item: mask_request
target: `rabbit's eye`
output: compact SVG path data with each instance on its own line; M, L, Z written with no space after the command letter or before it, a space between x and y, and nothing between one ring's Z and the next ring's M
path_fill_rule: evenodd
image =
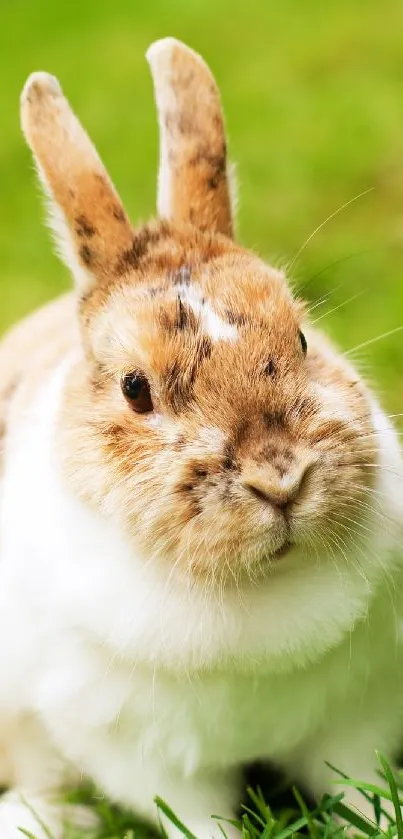
M299 336L302 349L304 355L306 355L307 351L307 341L305 337L305 336L301 330L299 330Z
M151 396L149 383L144 375L134 373L122 376L121 383L122 392L132 408L138 413L147 413L153 411L153 405Z

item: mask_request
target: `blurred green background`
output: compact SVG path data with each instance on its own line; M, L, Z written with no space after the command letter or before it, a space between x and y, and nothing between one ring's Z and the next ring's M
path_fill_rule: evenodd
M364 190L372 189L329 221L309 242L292 268L293 280L313 304L326 297L313 311L313 317L347 350L403 325L403 4L401 0L248 0L242 3L224 0L141 0L68 0L1 0L0 100L1 104L0 162L1 187L0 218L0 329L6 328L16 318L70 285L67 273L52 253L29 155L19 130L18 97L29 72L43 69L56 74L102 155L134 221L154 214L157 159L157 129L151 81L143 54L151 41L170 34L182 39L202 53L213 69L221 89L227 119L231 158L237 161L240 187L239 236L243 242L276 263L288 264L314 229L339 207ZM391 413L403 410L403 332L398 332L357 351L357 358Z

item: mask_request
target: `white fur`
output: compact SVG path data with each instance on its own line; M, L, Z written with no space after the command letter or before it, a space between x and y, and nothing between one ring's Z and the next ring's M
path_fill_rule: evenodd
M90 288L94 281L94 277L79 261L77 254L77 248L72 235L64 213L60 206L52 199L50 190L42 170L37 161L37 171L45 193L48 198L48 211L47 224L52 232L56 251L59 256L71 273L74 278L78 288L85 289Z
M204 81L196 88L194 82L190 82L199 95L198 100L195 104L196 108L205 109L206 136L204 141L208 142L207 126L211 119L211 113L205 101L209 102L211 95L209 88L209 76L211 85L213 80L209 71L201 57L182 43L173 38L169 37L153 43L147 51L146 55L152 74L158 115L160 142L160 152L157 205L159 217L170 219L174 219L175 209L172 200L172 186L174 178L178 179L178 174L172 168L172 147L180 148L180 139L167 129L167 114L171 119L177 117L179 123L184 107L178 82L174 80L174 62L175 52L185 57L189 68L198 65L203 68ZM227 176L233 215L236 213L237 197L235 167L229 165ZM189 84L183 71L181 82ZM216 109L220 114L220 104L217 96Z
M181 300L189 306L201 322L203 332L215 342L222 340L236 341L238 333L236 326L224 321L215 311L211 303L203 297L201 289L195 283L188 286L183 285L178 288Z
M327 760L358 776L373 777L375 747L390 752L401 731L403 704L402 652L396 626L403 616L399 593L402 580L401 558L393 556L403 518L403 469L396 436L379 410L374 407L377 429L382 432L382 463L394 469L380 469L377 487L389 524L380 528L375 517L371 548L358 567L352 555L338 563L292 554L258 587L212 596L186 584L133 551L117 528L75 499L64 484L52 446L65 373L71 362L69 358L55 372L18 428L9 437L1 507L0 614L0 765L6 780L34 796L68 777L87 775L108 794L146 816L155 817L154 795L161 795L200 838L213 832L210 813L232 816L237 799L237 764L257 758L272 758L319 795L328 785ZM0 839L17 839L15 802L5 799L0 805Z
M128 285L122 289L118 288L110 293L108 304L98 315L98 333L93 347L96 352L102 350L104 357L108 357L109 352L112 364L115 348L125 349L128 358L133 357L133 346L137 347L136 352L137 363L143 363L146 370L149 363L148 355L142 347L140 338L142 325L138 324L138 333L130 313L135 313L138 306L139 294L149 295L148 286L132 287ZM204 298L200 287L196 282L188 285L180 284L167 294L174 301L178 295L185 305L189 306L199 321L202 334L217 342L221 340L235 342L238 337L238 331L236 327L223 319L214 309L214 302ZM116 310L121 308L123 299L128 315L127 319L116 317Z
M147 51L146 56L153 74L160 133L160 159L158 181L158 192L157 203L158 215L162 218L172 219L172 171L169 159L169 137L166 127L165 117L167 112L173 114L177 112L177 100L174 89L170 83L171 71L172 51L177 43L172 37L154 43Z
M35 162L38 177L43 189L44 194L47 207L47 225L52 232L56 252L65 265L71 272L78 286L83 289L91 286L93 282L93 277L87 269L81 265L78 259L76 245L65 215L59 204L54 200L49 183L42 166L36 157ZM47 75L45 74L33 74L36 75Z

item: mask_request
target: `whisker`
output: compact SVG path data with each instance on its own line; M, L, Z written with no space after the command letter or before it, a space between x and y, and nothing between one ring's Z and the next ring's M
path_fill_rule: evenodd
M394 475L399 478L403 479L403 471L397 471L392 467L385 464L367 463L365 462L357 465L362 465L366 468L370 468L375 469L382 471L387 472ZM352 465L356 465L358 464L349 464Z
M375 251L386 250L388 247L377 247L368 249L354 253L348 255L340 258L334 261L309 278L306 283L303 284L299 290L302 292L313 282L325 273L338 265L352 259L361 257L362 256Z
M342 288L345 287L346 283L342 283L330 291L329 291L307 308L307 313L309 314L318 307L322 305L326 302L338 291Z
M306 248L310 242L319 231L331 220L350 205L366 195L374 191L374 187L370 187L341 205L322 222L315 229L305 241L292 259L288 266L288 270L289 272L299 258L301 254Z
M401 325L378 336L374 338L368 340L360 344L355 347L350 349L343 353L344 356L348 356L357 351L363 348L371 345L385 338L389 337L402 331L403 329L403 325Z
M326 317L344 307L364 294L364 290L352 296L338 305L329 310L318 317L312 321L312 324L315 324L325 317Z

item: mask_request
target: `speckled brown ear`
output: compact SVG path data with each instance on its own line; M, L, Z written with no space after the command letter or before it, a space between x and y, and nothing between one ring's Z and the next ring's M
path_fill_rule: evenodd
M154 82L160 129L160 160L158 202L159 215L177 222L189 221L200 227L232 236L233 230L230 193L227 172L225 133L219 91L210 70L200 56L180 42L171 37L153 43L147 53Z
M21 119L23 131L34 156L39 175L50 201L50 219L61 255L75 276L79 289L83 293L96 282L110 276L115 270L121 256L133 246L133 233L124 209L95 149L64 96L57 79L45 73L34 73L29 78L23 90L21 101Z

